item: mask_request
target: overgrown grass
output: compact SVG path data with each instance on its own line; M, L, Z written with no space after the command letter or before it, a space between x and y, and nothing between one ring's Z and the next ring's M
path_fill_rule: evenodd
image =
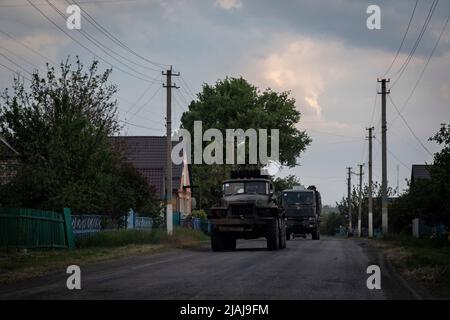
M173 235L169 236L165 230L161 229L154 229L150 231L138 230L129 230L105 232L99 233L83 239L78 240L76 244L77 248L108 247L116 247L134 244L162 244L160 243L168 244L183 245L191 242L206 241L207 237L203 233L188 229L182 228L176 228Z
M172 248L182 248L195 246L208 242L208 237L201 232L182 228L176 228L171 236L167 235L164 230L155 229L150 231L141 231L129 230L100 233L90 237L77 241L77 249L69 251L67 250L18 250L0 251L0 284L3 284L31 278L42 275L51 271L58 270L72 264L81 265L102 261L133 256L151 254L163 251Z
M387 257L402 274L407 278L411 278L420 281L431 290L431 292L440 297L450 297L450 241L445 237L434 239L418 239L406 236L389 236L376 241L379 247L383 249Z

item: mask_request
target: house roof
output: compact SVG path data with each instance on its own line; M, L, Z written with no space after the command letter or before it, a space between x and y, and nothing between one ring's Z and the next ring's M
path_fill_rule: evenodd
M412 165L411 178L411 182L413 183L420 179L430 179L431 177L430 173L430 169L429 165L419 164L421 165L415 164L417 165Z
M119 136L117 137L110 137L114 147L124 156L126 161L134 166L147 180L156 190L159 197L162 198L164 194L164 180L166 169L166 136ZM172 164L172 181L173 189L178 189L183 169L182 164L178 165Z

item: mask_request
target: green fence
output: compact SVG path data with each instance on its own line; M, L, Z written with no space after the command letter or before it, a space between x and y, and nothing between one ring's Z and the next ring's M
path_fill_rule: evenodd
M74 244L70 209L65 209L62 213L50 211L44 211L31 209L17 208L0 208L0 247L28 248L32 249L55 248L65 248L74 249Z

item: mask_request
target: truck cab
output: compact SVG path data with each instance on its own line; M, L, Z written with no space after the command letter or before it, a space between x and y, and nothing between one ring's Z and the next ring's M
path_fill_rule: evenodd
M212 225L211 240L211 246L213 251L234 250L236 246L236 239L253 239L264 237L267 239L267 249L274 250L285 248L286 236L286 229L284 211L276 204L274 194L275 192L273 183L267 177L250 172L246 172L238 174L236 172L232 178L223 182L221 190L221 197L219 202L211 208L208 218Z
M282 207L284 208L287 220L287 241L293 236L299 236L306 237L307 234L311 234L313 240L320 240L320 218L322 207L320 194L314 186L310 186L306 189L300 186L287 190L283 190L281 197Z

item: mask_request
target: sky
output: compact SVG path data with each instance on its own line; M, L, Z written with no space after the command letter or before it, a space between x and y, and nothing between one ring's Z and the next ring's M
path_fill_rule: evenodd
M398 180L400 192L406 188L412 164L430 163L440 146L428 140L443 122L450 123L450 27L445 24L450 12L450 1L439 1L419 42L415 45L434 0L405 0L390 1L338 0L328 1L302 0L79 0L75 2L82 8L80 31L66 28L67 6L73 0L49 0L65 17L60 16L45 0L31 0L41 13L26 0L0 0L0 89L11 87L13 73L18 71L26 77L35 69L45 72L45 62L56 65L69 57L73 60L78 55L86 65L95 58L100 59L100 69L113 68L111 82L118 85L117 99L120 119L124 126L122 135L165 135L165 92L161 85L165 78L160 72L172 64L175 71L182 74L173 81L181 88L174 91L173 126L179 128L181 115L204 83L212 84L226 77L243 77L262 90L290 91L301 114L298 128L307 132L313 141L300 156L297 167L280 169L278 176L297 175L304 185L314 184L321 191L323 203L333 205L346 194L346 168L351 166L356 173L360 164L365 164L363 182L367 182L368 145L366 128L374 125L373 174L375 181L381 181L381 98L376 91L381 89L376 79L385 76L393 80L387 85L391 90L387 105L388 185L396 189ZM380 9L381 29L367 29L366 20L371 15L366 12L369 5L378 5ZM89 16L113 36L107 37L89 22ZM398 72L405 61L409 61L404 72ZM405 120L399 119L394 102ZM399 50L411 17L410 27ZM352 175L352 183L356 184L358 176ZM412 58L407 58L415 46ZM393 60L393 67L385 74Z

